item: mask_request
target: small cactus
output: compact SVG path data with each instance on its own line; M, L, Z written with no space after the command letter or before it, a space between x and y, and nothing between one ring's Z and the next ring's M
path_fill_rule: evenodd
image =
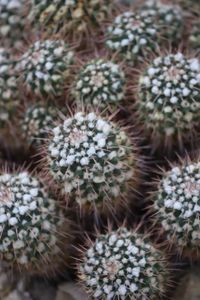
M0 38L1 46L6 47L13 47L17 48L21 47L24 38L25 16L24 11L25 13L25 0L0 0Z
M191 34L190 35L189 40L191 47L199 52L200 52L200 21L198 20L194 23Z
M154 142L161 143L165 140L169 147L173 142L180 142L181 146L185 135L190 134L195 134L195 129L198 124L199 126L200 108L200 94L199 90L200 86L200 65L198 59L194 58L188 58L181 53L171 54L165 56L156 57L149 66L145 68L139 79L137 108L139 116L144 125L144 130L150 133Z
M31 45L27 51L22 56L19 60L18 67L17 67L21 75L23 83L28 90L34 95L47 96L50 98L54 98L55 96L59 96L63 94L67 77L69 77L69 68L73 61L73 57L74 53L70 50L68 46L64 41L60 40L47 40L41 41L39 40L32 45Z
M151 17L144 18L141 14L136 14L128 11L116 17L112 25L108 27L106 38L106 46L112 51L116 52L124 58L131 61L136 62L142 59L143 56L147 56L150 52L156 50L156 42L158 38L158 29Z
M92 113L86 114L79 112L72 117L65 120L64 122L53 129L51 138L47 144L47 163L48 171L55 181L69 197L79 203L81 207L85 204L94 207L102 206L112 204L112 200L115 204L120 200L130 191L134 184L136 168L136 156L133 149L131 149L132 145L131 141L124 131L115 124Z
M0 254L1 260L7 262L10 266L24 271L28 270L33 273L37 272L44 273L49 269L56 267L56 263L62 256L60 248L60 237L63 232L64 217L62 211L58 206L54 200L49 197L42 183L38 179L24 171L12 173L5 172L0 175L0 231L1 235L0 246ZM53 265L49 266L51 259L55 260Z
M19 104L19 95L17 83L17 76L14 71L14 64L12 60L9 52L4 48L0 48L0 127L4 127L10 120L13 117L14 113Z
M37 146L41 146L44 142L48 135L50 131L50 129L54 127L54 123L57 116L58 111L54 108L52 106L48 106L39 104L35 104L27 108L25 112L24 111L23 119L21 123L22 133L25 140L29 145Z
M165 292L169 279L168 264L165 255L152 244L148 238L136 232L129 231L125 228L121 228L116 231L110 232L104 235L98 235L94 243L91 243L90 248L82 252L82 261L79 266L80 280L91 299L117 300L132 299L159 299Z
M153 197L154 202L153 206L154 218L155 221L161 224L164 233L169 243L176 247L180 254L192 256L197 256L199 252L200 226L199 222L200 210L200 162L188 162L177 166L173 166L168 172L164 172L162 178L158 184L158 188Z
M76 79L75 83L73 87L73 93L78 104L83 104L87 106L92 108L97 107L102 110L105 110L108 106L112 106L116 107L124 98L125 80L125 75L120 66L110 61L108 61L101 59L93 60L87 63L81 70Z

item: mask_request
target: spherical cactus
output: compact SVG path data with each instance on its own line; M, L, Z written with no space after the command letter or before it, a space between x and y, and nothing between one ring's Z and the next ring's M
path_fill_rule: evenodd
M35 104L27 108L24 114L23 119L21 124L22 132L24 138L29 145L37 146L41 146L44 142L48 135L50 131L50 129L54 127L54 123L57 116L57 111L54 107L50 106L47 106L39 104Z
M45 189L43 184L35 177L25 171L12 173L5 172L0 175L0 231L1 235L0 244L0 259L6 262L12 267L26 271L44 273L54 269L63 256L60 248L61 236L63 232L64 219L62 211L58 206L54 200L50 198ZM51 260L55 261L53 264Z
M22 45L24 37L25 17L25 13L24 15L25 9L25 1L23 0L0 0L0 38L1 46L6 47L13 47L18 48Z
M107 300L112 299L139 299L159 299L164 294L169 279L168 264L165 255L153 245L148 238L136 232L129 231L125 228L121 228L116 231L113 231L106 234L97 236L95 242L91 244L89 249L84 252L81 264L79 265L80 279L86 290L92 299L103 299Z
M158 185L158 191L155 193L153 198L154 202L153 207L156 212L154 215L155 220L162 225L163 231L169 243L175 246L181 254L190 255L188 256L198 255L200 247L199 241L200 237L200 226L199 222L200 212L200 162L195 163L189 162L179 166L175 166L170 170L162 175L163 177Z
M199 52L200 52L200 21L198 20L194 23L191 34L190 35L189 40L191 47Z
M147 0L142 8L142 13L144 17L150 16L155 21L158 26L161 33L161 36L171 40L171 42L177 42L181 38L182 34L184 19L183 13L181 7L175 4L171 3L166 3L166 1L161 0Z
M55 1L47 0L31 0L32 5L29 18L31 19L33 23L38 22L39 27L45 29L50 33L59 31L68 34L72 31L76 34L84 31L98 25L104 20L108 13L111 4L109 4L104 0L59 0Z
M32 94L37 95L43 96L47 96L51 98L62 95L65 87L66 80L69 76L69 68L73 61L73 52L69 49L68 45L61 40L47 40L43 41L38 41L31 45L29 49L22 56L19 60L18 69L22 78L23 83Z
M130 139L127 135L124 130L120 128L115 124L98 116L94 113L85 114L80 112L75 114L73 117L67 119L61 124L54 128L46 148L46 158L48 171L60 188L82 207L88 206L92 208L96 208L109 207L109 205L114 205L121 204L123 198L130 190L135 188L136 183L135 181L137 177L136 172L137 159Z
M173 142L182 144L187 135L195 134L195 129L198 124L199 126L200 108L200 66L199 61L195 58L188 58L180 53L154 58L150 66L146 67L139 79L137 109L142 124L143 122L144 131L150 134L155 144L163 143L164 140L167 146L171 146Z
M2 48L0 48L0 127L4 126L5 124L9 122L19 104L19 96L17 82L17 76L14 70L14 65L9 53L6 49Z
M126 12L118 16L117 16L112 25L108 27L106 39L106 46L111 50L116 52L120 55L128 60L136 61L141 60L143 56L145 56L156 49L156 42L158 38L158 29L153 20L149 17L144 18L141 14L137 14L130 12Z
M122 101L124 97L125 83L125 75L120 66L110 61L107 61L102 59L98 59L87 63L81 70L76 79L75 83L73 87L73 93L78 104L83 104L89 107L93 108L97 106L99 109L104 110L108 107L116 107Z

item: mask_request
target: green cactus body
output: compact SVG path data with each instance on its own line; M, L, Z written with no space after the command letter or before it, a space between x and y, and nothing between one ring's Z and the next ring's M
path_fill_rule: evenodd
M198 19L193 26L193 28L189 38L189 40L191 47L199 52L200 52L200 22Z
M12 47L19 48L22 44L24 37L24 30L25 22L24 11L25 1L23 0L0 0L0 38L1 46L6 47Z
M99 25L104 20L108 13L110 4L109 4L104 0L41 0L32 0L32 7L29 18L35 23L35 20L38 21L38 25L51 33L57 31L68 33L72 30L76 30L76 32L80 32L91 26L95 26Z
M74 117L66 119L63 123L53 129L52 136L47 146L47 161L50 174L63 190L68 195L82 206L86 204L90 206L102 206L112 203L111 200L115 203L129 192L135 175L136 161L133 151L131 141L123 130L119 128L113 123L102 118L93 113L86 114L82 113L76 113Z
M158 28L152 18L148 16L145 19L141 14L137 14L130 12L126 12L116 17L112 25L108 27L106 38L106 46L111 50L118 53L124 58L128 60L132 60L134 62L141 60L143 56L145 56L156 49L156 43L158 39Z
M180 140L183 139L184 135L195 131L195 126L199 124L200 110L200 94L199 90L200 86L200 65L198 59L194 58L186 58L181 52L173 55L172 54L154 59L151 65L145 69L139 80L139 97L137 105L140 118L144 124L144 128L152 134L152 138L154 139L158 138L157 141L178 136Z
M102 110L105 110L108 106L115 107L122 101L124 97L125 79L125 75L118 65L110 61L108 61L101 59L93 60L85 65L81 70L77 77L76 81L73 88L73 93L78 104L84 104L89 107L97 107Z
M25 112L22 122L21 126L24 139L26 140L29 145L37 146L41 146L44 142L44 141L47 137L50 131L54 126L54 124L57 114L58 113L56 109L51 106L47 106L39 104L36 104L29 107L28 108Z
M171 170L164 174L162 179L159 183L159 188L155 195L154 209L156 210L155 218L162 226L167 239L171 243L179 249L180 253L198 253L200 248L200 226L199 222L200 210L200 162L195 163L188 163L181 166L174 166Z
M61 257L61 252L59 248L59 237L62 233L62 226L64 223L64 218L61 210L57 205L55 201L51 199L45 190L43 184L36 178L30 175L26 172L19 172L17 173L3 173L0 177L0 231L1 235L0 248L1 259L6 262L12 267L16 267L20 270L28 270L33 272L33 273L38 271L42 273L48 269L50 260L54 258L54 264L52 264L52 270L56 264L56 256Z
M125 228L121 228L116 231L111 232L104 235L99 235L89 249L84 252L83 255L82 262L79 267L80 277L81 282L92 299L117 300L140 299L160 299L160 297L165 291L168 280L168 271L166 265L166 259L163 253L154 247L148 238L143 237L141 234L129 231Z
M14 71L14 65L7 50L3 48L0 48L0 127L4 127L10 120L12 118L15 111L19 104L19 96L17 82L17 77Z
M153 20L154 19L161 33L161 36L171 40L171 42L176 42L180 39L182 35L184 19L182 10L180 6L170 3L167 4L162 1L158 0L147 0L142 8L141 14L142 13L144 17L150 16Z
M20 59L18 65L18 69L21 74L23 82L27 89L35 95L46 96L52 98L63 94L66 80L69 76L70 73L69 70L71 63L72 65L74 53L69 48L67 44L60 40L46 40L44 41L38 41L31 45L29 49L23 55Z

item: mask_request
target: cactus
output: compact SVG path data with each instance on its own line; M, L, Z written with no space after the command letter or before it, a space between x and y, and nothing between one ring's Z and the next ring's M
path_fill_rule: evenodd
M80 207L86 205L93 208L106 206L108 208L112 200L116 205L134 186L136 177L136 158L131 141L124 131L115 124L107 120L100 117L94 113L85 114L80 112L67 119L61 124L54 128L46 148L47 155L46 159L49 172L59 187L62 187L63 192L69 195L69 197L79 203Z
M149 238L138 233L129 231L125 228L121 228L116 231L113 231L103 235L98 235L95 241L82 253L82 260L78 267L80 280L91 299L102 299L107 300L111 299L115 300L128 299L159 299L164 294L169 279L168 264L165 255L150 242Z
M4 127L10 120L13 116L19 104L19 95L17 83L17 76L14 71L14 62L12 61L10 53L4 48L0 48L0 127Z
M147 0L144 4L141 11L144 17L150 16L153 20L154 19L159 28L161 32L161 36L167 38L165 39L170 39L170 42L176 42L181 39L184 20L184 18L183 13L181 7L175 4L169 3L165 1L161 0Z
M37 146L41 146L43 144L49 133L51 128L53 128L55 120L57 116L58 111L53 107L52 106L42 105L37 103L37 104L28 107L24 113L23 119L21 123L22 133L24 138L29 145Z
M18 48L22 45L24 37L25 17L25 0L0 0L0 38L1 46L6 47L13 47Z
M0 248L1 260L7 262L12 268L16 268L20 271L24 271L44 273L49 269L54 269L57 263L62 256L60 246L60 238L63 233L64 218L62 211L53 199L51 199L45 190L43 183L35 177L24 171L12 173L4 172L0 175L0 234L1 232ZM55 260L53 265L51 259ZM52 265L48 265L50 261Z
M62 95L64 91L66 80L69 76L69 68L73 61L73 57L74 53L70 50L68 46L64 41L60 40L45 40L43 41L39 40L32 45L31 45L27 51L20 57L19 62L17 68L21 75L23 83L26 87L33 95L46 97L53 98Z
M189 40L191 47L199 52L200 52L200 22L198 19L194 24L192 30L191 34L190 32Z
M152 51L156 50L156 42L158 38L158 29L153 20L149 17L144 18L141 14L136 14L128 11L116 17L112 25L108 27L106 38L106 46L111 50L118 53L126 59L131 61L136 62L142 59L142 57L148 55Z
M194 58L188 58L181 53L171 54L165 56L156 57L149 66L145 68L139 79L137 108L140 119L144 124L144 131L150 133L154 143L163 143L164 140L168 146L178 142L182 145L184 138L188 134L195 134L195 127L199 124L200 108L200 94L199 90L200 84L200 65L198 59Z
M31 0L31 9L29 18L35 25L35 21L38 22L39 27L45 29L50 33L55 32L62 32L68 34L72 31L76 34L78 32L82 32L95 26L95 27L100 25L107 15L111 4L109 4L104 0L62 0Z
M124 98L125 76L124 72L121 70L120 66L110 61L108 61L101 59L93 60L89 62L82 68L77 77L73 89L73 93L78 104L83 104L94 109L95 105L103 111L109 106L116 108L117 106Z
M164 172L162 178L158 184L158 188L153 197L154 202L153 207L153 211L157 213L154 216L154 220L160 224L168 242L176 247L180 254L192 256L197 256L199 252L200 227L199 223L200 203L200 162L185 162L181 165L173 166L168 172Z

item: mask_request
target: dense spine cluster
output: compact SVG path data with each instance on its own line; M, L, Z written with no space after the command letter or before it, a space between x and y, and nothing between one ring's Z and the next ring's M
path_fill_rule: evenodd
M199 125L200 107L200 65L198 59L194 58L188 58L181 53L177 53L155 58L151 64L151 65L146 68L139 78L138 94L138 101L137 106L140 119L144 124L144 128L150 131L155 140L159 135L163 142L163 138L176 137L183 138L184 134L194 132L195 126Z
M154 211L156 211L155 217L157 222L161 224L164 232L169 243L171 243L178 248L181 253L198 254L200 248L199 244L200 234L200 226L199 222L200 212L200 162L195 163L189 162L191 163L185 163L181 166L176 166L166 173L163 174L163 178L159 183L158 190L154 196Z
M69 70L73 60L74 53L70 50L68 46L64 41L60 40L47 40L41 41L39 40L29 47L29 48L22 56L19 60L18 66L18 70L21 75L23 83L28 90L34 95L38 95L47 96L50 98L54 98L55 96L59 96L63 94L67 78L68 78L70 73Z
M150 52L156 50L156 42L158 38L158 30L157 26L151 17L148 16L144 18L141 14L137 14L128 11L116 17L112 25L108 27L106 38L106 46L111 50L118 53L123 57L134 62L141 60L142 57L147 55Z
M25 172L7 173L3 173L0 177L0 228L1 238L0 245L1 259L9 263L12 267L16 267L24 270L28 269L33 272L41 271L39 272L45 272L45 266L49 268L48 262L54 257L56 265L56 256L60 257L61 254L59 248L59 238L62 234L62 226L64 223L64 219L62 211L55 202L47 193L42 183L36 178ZM54 267L52 264L52 270Z
M165 291L168 280L168 272L166 264L166 260L164 254L154 247L148 239L136 232L129 231L125 228L121 228L116 231L111 232L104 235L99 235L89 249L84 252L83 255L82 262L79 267L80 277L81 281L84 285L91 299L103 299L107 300L116 299L122 300L129 299L145 299L160 299L160 297Z
M98 59L87 63L81 70L76 79L75 83L73 87L73 93L76 99L76 102L91 107L97 107L102 110L103 110L110 106L114 105L115 107L122 101L124 97L125 81L125 75L120 66L116 64L111 61L107 61L102 59Z
M53 129L52 136L49 141L47 149L47 163L50 174L65 193L81 205L88 204L92 206L102 206L114 202L118 200L122 201L123 197L129 192L135 175L136 163L136 158L131 141L125 132L115 124L100 117L93 113L86 114L82 113L77 113L72 117L67 119L61 124Z

